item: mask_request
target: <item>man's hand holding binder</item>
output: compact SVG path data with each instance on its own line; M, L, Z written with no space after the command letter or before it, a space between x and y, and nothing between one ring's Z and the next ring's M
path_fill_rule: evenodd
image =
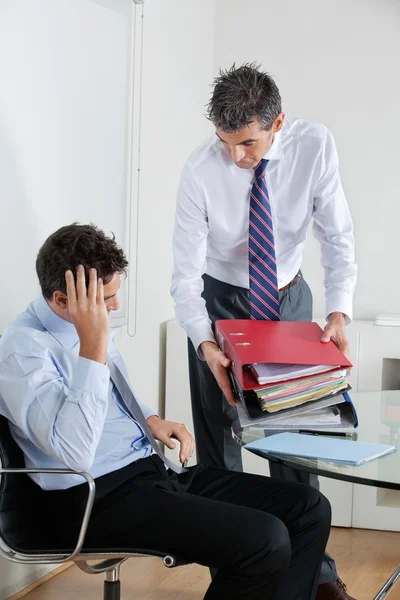
M313 410L319 427L341 428L353 428L357 426L357 414L347 393L350 387L346 381L347 371L352 365L331 339L326 344L320 342L324 332L316 322L283 322L227 319L215 321L215 335L220 348L219 360L229 364L229 372L235 396L238 400L237 405L241 426L252 425L256 423L267 423L274 428L281 425L289 417L299 416L299 424L304 422L306 412ZM329 411L329 419L324 420L321 415L328 416ZM209 348L215 354L215 348Z
M334 342L345 357L350 361L350 351L348 342L345 333L346 320L344 314L340 312L334 312L329 315L321 340L324 344L331 340Z
M228 369L231 365L233 357L232 351L237 345L243 349L238 353L248 355L248 359L244 360L244 364L249 364L257 362L285 362L295 364L301 362L301 357L310 350L310 340L312 357L311 362L305 360L305 364L342 364L347 367L352 367L348 360L342 363L339 357L338 350L332 354L332 346L318 349L318 342L334 342L344 356L348 355L348 344L344 334L344 316L340 313L333 313L323 333L316 324L306 323L293 324L277 322L273 326L275 332L289 332L289 337L272 335L269 340L265 334L269 329L268 323L262 322L229 320L225 322L228 328L235 329L240 322L246 330L250 327L250 344L247 336L240 341L235 337L231 339L227 333L223 349L219 348L216 343L210 341L204 342L199 346L201 352L229 404L236 407L236 401L228 374ZM280 354L284 349L284 355L289 349L290 359L278 359L276 353ZM298 330L307 332L304 338L296 336L291 337L292 332ZM220 331L222 321L218 321L217 326L217 338ZM244 389L250 389L254 385L244 384ZM325 358L327 353L331 356L331 362ZM239 359L236 363L236 367L243 361ZM254 356L253 351L256 346L258 350ZM236 373L240 381L243 375ZM295 357L290 349L295 348ZM239 348L236 348L236 359ZM269 354L269 360L264 353ZM308 333L311 332L311 341Z
M228 367L230 366L231 362L219 348L215 342L205 341L200 346L200 350L218 384L229 404L231 404L234 408L236 405L236 401L232 389L228 373Z

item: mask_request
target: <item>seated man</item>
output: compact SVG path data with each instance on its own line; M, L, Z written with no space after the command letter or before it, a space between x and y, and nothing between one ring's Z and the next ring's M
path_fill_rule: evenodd
M117 296L121 275L126 271L127 261L120 247L95 226L74 224L60 229L50 236L39 251L36 266L42 293L6 330L0 342L0 412L9 420L12 435L24 452L27 467L67 468L89 472L96 479L96 496L84 547L142 548L165 551L218 570L205 595L206 600L235 599L258 600L309 600L315 598L318 575L330 528L330 505L317 490L304 485L197 465L187 469L166 467L154 438L174 449L176 439L180 444L180 461L186 464L194 450L194 440L184 425L163 420L148 407L135 398L127 382L126 368L110 334L108 314L119 307ZM43 515L48 520L54 518L54 528L61 531L62 543L74 546L82 509L87 498L87 486L79 475L45 475L31 476L44 491ZM62 510L62 519L57 520L55 509Z

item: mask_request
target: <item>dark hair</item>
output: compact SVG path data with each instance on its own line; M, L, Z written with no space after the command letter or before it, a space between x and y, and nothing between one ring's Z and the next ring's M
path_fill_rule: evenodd
M115 242L115 237L107 237L103 231L94 225L81 225L75 223L61 228L49 236L38 252L36 263L36 270L43 295L48 299L52 299L55 290L66 292L65 272L70 269L75 274L79 263L85 267L86 279L88 283L88 273L90 268L96 268L98 277L102 278L106 285L116 273L126 273L128 262L123 251Z
M262 127L267 130L271 128L277 116L282 110L279 89L270 75L261 71L260 66L255 63L246 63L237 68L235 64L229 69L219 71L219 75L215 78L213 94L208 106L208 117L216 127L228 133L238 131L258 118Z

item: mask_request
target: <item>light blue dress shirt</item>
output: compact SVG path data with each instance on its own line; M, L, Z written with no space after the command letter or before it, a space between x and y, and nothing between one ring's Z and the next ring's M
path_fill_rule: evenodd
M27 468L67 468L88 472L95 478L116 470L151 454L151 447L141 428L132 417L110 379L110 373L107 366L79 356L79 339L74 325L55 314L41 295L13 322L8 326L0 340L0 413L9 420L12 435L23 451ZM61 475L42 474L31 476L45 490L64 489L83 483L83 479L78 475ZM111 333L107 352L128 379L128 374L122 358L115 345ZM146 418L156 413L137 399Z

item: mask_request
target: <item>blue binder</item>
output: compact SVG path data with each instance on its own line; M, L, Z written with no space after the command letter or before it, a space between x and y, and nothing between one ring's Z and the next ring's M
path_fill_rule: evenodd
M245 448L267 456L270 454L276 455L293 456L301 458L318 459L327 461L344 463L357 466L384 456L397 450L397 446L354 441L336 438L314 435L305 435L297 433L286 432L273 435L257 440L245 445Z

